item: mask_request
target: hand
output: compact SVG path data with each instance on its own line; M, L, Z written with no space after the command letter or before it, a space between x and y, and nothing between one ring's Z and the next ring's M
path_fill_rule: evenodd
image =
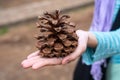
M22 63L21 63L24 68L27 68L32 67L32 69L36 69L41 68L45 66L56 65L60 65L62 62L62 58L42 58L40 57L42 56L38 55L39 51L37 51L33 53L28 56L26 60L25 58L24 62L23 60Z
M78 41L78 45L75 51L66 57L62 59L63 58L43 58L39 56L41 55L38 55L39 51L37 51L31 54L26 58L28 59L26 59L21 63L24 68L27 68L32 67L33 69L37 69L45 66L58 65L65 64L74 60L78 57L86 50L88 39L88 33L86 31L78 30L77 29L76 33L79 38Z

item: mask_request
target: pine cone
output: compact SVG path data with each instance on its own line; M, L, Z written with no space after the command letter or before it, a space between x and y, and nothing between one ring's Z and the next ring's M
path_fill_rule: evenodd
M62 15L61 17L60 12L59 10L54 11L56 12L49 14L51 13L46 12L42 17L38 17L39 21L37 22L37 26L40 30L40 34L35 38L38 40L36 47L40 50L40 53L39 54L43 57L49 57L47 58L56 57L64 57L68 55L74 51L77 45L77 37L75 33L75 24L72 23L68 21L68 17L69 18L71 17L67 15Z

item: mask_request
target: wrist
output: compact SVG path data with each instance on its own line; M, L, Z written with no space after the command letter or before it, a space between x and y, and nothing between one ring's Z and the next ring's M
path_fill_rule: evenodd
M96 48L98 43L96 37L93 33L89 32L88 33L88 42L87 43L88 47L95 48Z

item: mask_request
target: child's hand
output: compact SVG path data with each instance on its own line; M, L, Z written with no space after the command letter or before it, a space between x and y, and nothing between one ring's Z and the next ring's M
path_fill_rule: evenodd
M25 58L24 62L23 60L22 63L21 63L24 68L27 68L32 67L32 69L36 69L46 66L56 65L60 65L62 62L62 58L41 58L39 54L38 56L39 51L37 51L33 53L28 56L26 60Z
M32 67L33 69L37 69L45 66L58 65L66 64L74 60L78 57L82 55L82 53L86 50L87 46L94 47L96 47L97 43L97 41L95 37L92 33L86 32L88 31L77 30L76 33L79 38L78 41L78 45L75 51L69 55L64 58L43 58L39 56L41 55L38 55L39 51L37 51L31 54L27 57L27 59L22 62L22 66L25 68Z

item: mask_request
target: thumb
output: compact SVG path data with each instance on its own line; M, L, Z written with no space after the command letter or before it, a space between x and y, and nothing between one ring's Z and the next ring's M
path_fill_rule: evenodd
M79 38L81 34L81 32L83 30L76 30L76 33Z

